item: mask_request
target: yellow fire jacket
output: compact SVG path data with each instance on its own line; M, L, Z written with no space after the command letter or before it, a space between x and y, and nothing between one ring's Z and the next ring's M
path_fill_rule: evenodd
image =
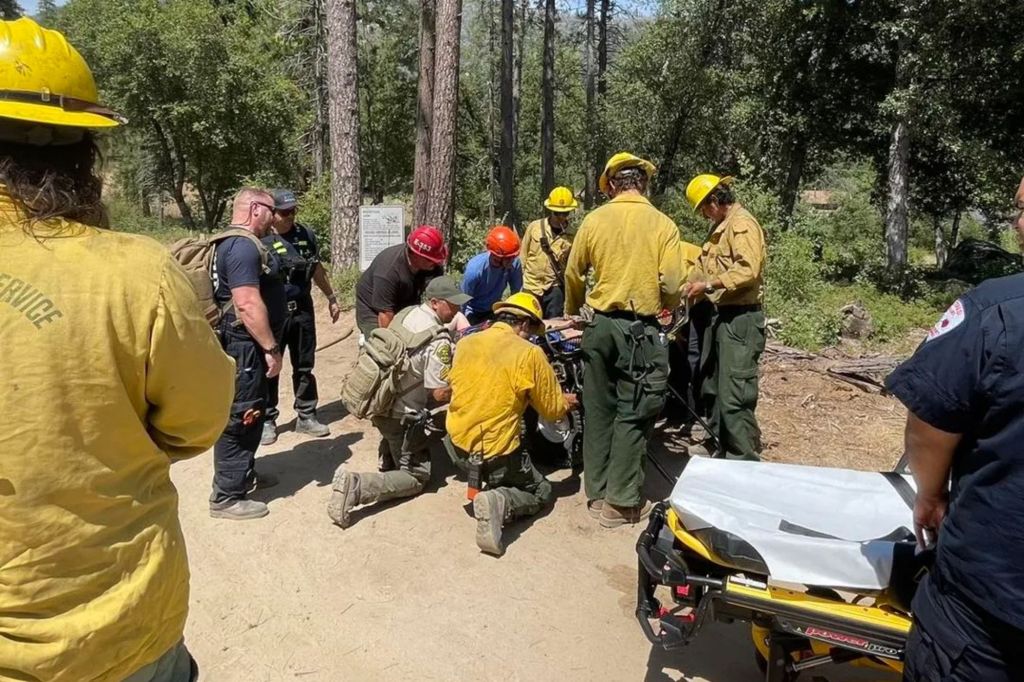
M518 335L507 324L497 323L487 329L464 338L457 344L450 379L452 394L446 424L448 433L453 443L466 452L481 453L486 459L513 453L520 446L520 420L528 404L545 419L556 420L565 416L568 408L553 370L541 349Z
M763 230L755 218L739 204L734 204L729 210L725 218L712 232L707 243L703 247L699 268L709 280L720 278L726 288L709 297L719 306L761 304L763 300L763 280L766 249Z
M524 278L524 290L539 296L557 284L560 284L550 257L542 247L541 238L546 237L549 243L552 254L563 272L572 243L571 238L564 232L556 236L545 218L531 222L524 232L521 250Z
M188 609L189 569L178 517L178 497L168 473L172 461L200 454L214 443L226 424L233 395L234 363L222 352L181 269L160 244L145 237L116 233L58 219L34 224L29 235L9 198L0 194L0 348L3 354L0 392L0 678L31 680L121 680L157 659L181 639Z
M597 311L633 311L642 316L654 316L664 308L674 308L679 302L684 270L678 228L670 218L659 211L642 195L628 194L617 196L586 216L574 240L566 271L566 313L572 315L577 314L584 301ZM586 293L586 273L593 267L594 286Z

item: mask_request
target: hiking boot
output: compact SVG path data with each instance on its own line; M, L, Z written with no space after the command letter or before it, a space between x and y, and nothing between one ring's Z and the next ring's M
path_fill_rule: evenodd
M639 523L648 518L652 510L653 506L650 502L646 502L636 507L622 507L605 502L599 521L604 528L615 528L623 525Z
M209 506L211 517L232 520L247 520L265 517L270 513L266 503L247 499L239 499L220 502L211 502Z
M333 491L327 505L327 512L334 523L343 529L349 527L351 511L357 506L360 493L360 484L358 474L352 473L340 468L333 477L332 486Z
M279 480L277 476L267 473L254 473L254 480L252 486L248 492L251 493L257 490L271 488L279 484Z
M587 500L587 511L592 518L599 519L605 506L605 501L601 499Z
M277 440L278 437L276 421L272 420L266 420L263 425L262 434L260 444L265 446L274 444Z
M318 421L315 417L307 418L299 417L297 421L295 429L296 433L304 434L315 437L324 437L330 435L330 431L328 427Z
M481 551L496 556L501 556L505 550L502 541L502 528L505 516L507 503L505 497L495 490L479 492L474 499L473 504L474 515L477 521L476 542Z

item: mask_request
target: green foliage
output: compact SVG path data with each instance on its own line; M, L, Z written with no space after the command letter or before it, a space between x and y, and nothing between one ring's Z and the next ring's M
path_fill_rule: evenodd
M358 267L353 267L336 269L331 273L331 277L333 288L338 298L339 303L343 309L351 309L355 307L355 303L356 287L361 274Z
M139 205L120 195L116 195L105 203L110 229L115 231L142 234L168 245L193 233L181 221L167 217L161 219L157 216L144 216Z
M331 212L330 175L325 175L322 179L311 184L307 191L299 197L297 221L313 231L319 244L321 260L325 263L330 262L330 220Z

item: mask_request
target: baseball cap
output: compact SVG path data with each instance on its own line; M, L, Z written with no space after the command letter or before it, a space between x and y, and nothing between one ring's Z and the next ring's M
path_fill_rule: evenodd
M425 289L425 300L440 299L452 304L461 306L471 300L471 296L463 293L451 278L447 276L439 276L429 281Z
M297 204L297 200L293 191L286 189L275 189L272 193L276 210L286 210L294 208Z

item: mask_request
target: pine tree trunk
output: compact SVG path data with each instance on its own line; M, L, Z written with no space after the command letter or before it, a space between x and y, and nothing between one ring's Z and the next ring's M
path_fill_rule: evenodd
M780 203L782 223L782 229L788 229L792 224L792 219L808 150L806 137L798 132L790 143L789 166L780 197Z
M945 265L948 255L948 245L942 224L941 217L937 215L933 217L934 243L936 263L937 268L941 268Z
M360 173L357 27L356 0L326 0L328 74L332 181L331 250L332 264L336 269L355 266L358 260L359 208L361 201L361 180Z
M500 32L501 42L500 83L500 101L501 133L499 157L499 184L501 192L500 212L504 223L511 222L514 199L514 95L513 91L514 75L513 55L514 31L514 0L501 0Z
M595 0L586 0L586 8L585 25L586 35L584 49L585 90L586 94L585 127L587 132L586 153L586 176L584 200L584 207L588 209L595 204L597 192L597 178L601 171L596 158L596 150L592 135L596 121L596 86L597 66L594 52L595 18Z
M542 193L545 197L553 188L555 181L554 176L555 154L554 147L555 131L554 108L555 51L554 50L556 13L555 0L545 0L543 47L542 92L541 149L542 183Z
M330 161L329 114L329 96L328 89L326 21L324 0L312 0L312 20L314 36L312 47L313 53L312 57L314 98L314 115L311 134L312 169L314 177L319 180L327 173Z
M900 278L904 274L907 262L908 212L908 177L909 133L907 123L902 118L892 128L889 152L888 171L888 200L885 224L887 270L891 277Z
M433 121L433 101L435 54L435 20L436 4L435 0L421 0L418 95L417 102L417 132L415 153L413 227L423 223L427 213L429 198L430 170L430 150Z
M611 19L612 4L610 0L601 0L600 11L598 18L597 68L596 79L596 100L594 104L594 122L595 126L592 130L594 145L594 165L592 173L595 177L599 174L607 157L607 151L605 146L604 103L607 90L607 78L609 39L609 23Z
M482 5L486 5L486 13L488 25L488 68L489 72L488 87L488 136L487 145L489 173L488 182L488 224L494 225L496 220L496 210L498 160L497 150L500 146L500 141L496 143L499 138L496 127L497 91L495 87L495 82L498 78L499 68L499 61L495 58L496 34L495 27L494 2L490 0L481 0Z
M460 47L461 13L461 0L438 0L436 7L436 41L435 64L434 115L431 149L431 174L430 193L427 222L439 228L450 239L454 217L454 192Z
M951 229L949 243L949 248L954 249L958 243L962 214L961 209L955 209Z

